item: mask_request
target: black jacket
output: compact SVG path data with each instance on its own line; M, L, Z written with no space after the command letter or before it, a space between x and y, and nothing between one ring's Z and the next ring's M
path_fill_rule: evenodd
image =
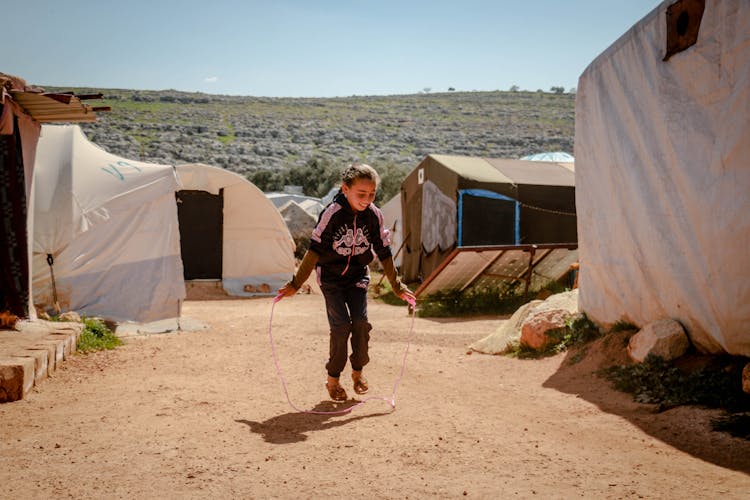
M333 284L354 283L369 275L368 265L373 259L373 252L381 261L392 256L390 245L390 233L384 225L382 212L372 203L364 211L356 212L352 209L343 193L339 193L320 215L311 237L310 249L319 255L318 266L321 284Z

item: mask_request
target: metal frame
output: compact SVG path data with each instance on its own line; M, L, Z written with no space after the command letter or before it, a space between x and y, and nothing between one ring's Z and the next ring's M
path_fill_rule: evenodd
M467 277L466 281L458 289L462 292L475 285L480 278L485 277L506 281L512 284L522 280L524 284L524 295L529 292L534 274L534 270L550 256L556 249L577 250L578 244L528 244L524 245L478 246L456 247L425 280L416 290L415 295L420 297L441 274L460 254L468 252L480 253L487 252L498 252L498 254L490 259ZM511 251L521 251L529 254L528 261L522 272L513 274L509 273L489 273L487 272ZM557 279L563 275L553 278Z

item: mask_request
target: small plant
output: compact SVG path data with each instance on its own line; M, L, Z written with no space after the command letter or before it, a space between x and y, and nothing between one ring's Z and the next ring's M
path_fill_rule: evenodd
M612 327L610 331L613 333L624 331L639 330L637 326L632 323L622 320L618 320Z
M112 349L122 344L122 340L113 333L104 323L101 319L93 318L83 318L84 329L79 337L77 345L77 350L83 353L87 353L101 350Z
M689 404L724 409L731 412L750 410L750 397L742 391L741 382L742 363L738 363L730 357L720 357L710 365L693 371L683 371L659 357L650 355L641 363L632 365L611 367L599 372L612 383L616 389L633 394L636 401L643 403L659 404L664 408Z

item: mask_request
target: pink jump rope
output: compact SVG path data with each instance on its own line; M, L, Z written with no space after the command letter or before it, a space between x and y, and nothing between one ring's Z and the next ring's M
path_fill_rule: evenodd
M280 301L284 296L280 293L274 298L270 315L268 331L272 353L279 378L280 378L286 398L290 406L298 412L307 414L326 415L335 415L348 413L360 406L371 400L382 400L387 402L391 407L392 411L396 409L395 395L399 384L404 374L406 364L406 360L413 335L414 320L416 315L416 301L410 297L406 300L413 310L412 314L406 348L403 356L403 360L400 373L393 386L390 398L382 396L375 396L366 398L349 407L340 410L332 411L322 411L304 410L299 408L292 402L288 392L286 381L278 359L274 340L272 332L272 325L274 310L276 303Z

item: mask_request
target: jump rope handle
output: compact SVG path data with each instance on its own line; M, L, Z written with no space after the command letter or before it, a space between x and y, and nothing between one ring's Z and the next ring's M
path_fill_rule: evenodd
M284 298L284 294L280 292L280 293L276 294L278 295L273 299L274 304L278 302Z

